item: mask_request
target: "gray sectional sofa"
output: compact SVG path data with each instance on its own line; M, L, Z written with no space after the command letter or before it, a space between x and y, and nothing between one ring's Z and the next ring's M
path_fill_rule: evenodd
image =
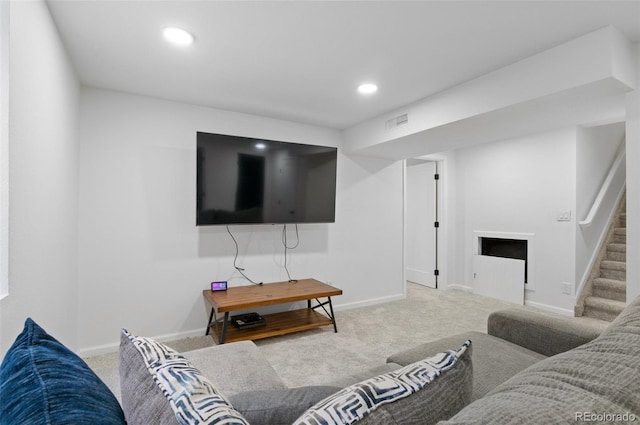
M412 396L395 412L390 404L383 413L377 411L361 420L362 424L416 423L429 424L446 420L445 424L557 424L587 422L604 423L640 422L640 298L629 305L613 324L607 327L598 326L588 321L519 309L504 310L492 314L488 319L487 333L470 332L419 345L412 349L394 354L388 358L387 364L370 371L361 371L342 380L322 387L288 388L252 342L233 343L183 353L251 424L290 424L310 407L344 387L374 376L397 370L440 352L457 348L465 341L472 340L472 346L461 368L442 373L444 378L422 389L420 397ZM233 363L233 368L221 366ZM122 397L128 397L124 388ZM129 416L125 402L125 414Z
M57 423L142 424L166 425L183 424L327 424L356 423L360 425L419 424L509 424L640 423L640 301L639 297L630 304L612 324L605 328L577 319L517 309L495 312L488 318L487 333L469 332L422 344L389 357L387 363L369 371L359 371L327 386L288 388L253 342L240 342L180 353L152 339L135 336L123 329L120 350L119 384L102 380L81 359L30 319L0 364L0 424L52 425Z

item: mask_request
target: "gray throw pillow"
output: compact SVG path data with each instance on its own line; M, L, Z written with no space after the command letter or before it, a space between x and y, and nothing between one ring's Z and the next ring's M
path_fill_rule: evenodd
M441 420L447 419L455 414L470 401L472 392L472 380L471 341L466 341L458 350L451 350L411 364L395 371L372 378L346 388L317 404L308 410L296 421L295 425L330 423L369 425L381 425L434 424Z
M177 424L174 412L159 388L153 380L141 355L123 331L121 335L119 358L120 362L119 366L121 390L121 402L128 425L146 425L150 424L165 425L173 425Z
M134 402L128 402L127 410L134 420L126 419L131 423L162 424L203 425L223 424L248 425L246 419L235 409L212 383L182 355L169 347L152 339L132 335L123 329L122 334L130 343L124 343L127 348L133 347L141 357L132 356L136 359L141 358L147 372L128 376L141 382L132 383L144 390L151 390L146 381L150 381L159 389L166 405L170 406L174 417L170 420L156 393L149 391L145 394L153 398L152 404L162 410L158 419L142 418L146 414L153 414L145 400L140 400L141 393L123 395L123 401L132 397ZM122 382L123 389L129 383Z

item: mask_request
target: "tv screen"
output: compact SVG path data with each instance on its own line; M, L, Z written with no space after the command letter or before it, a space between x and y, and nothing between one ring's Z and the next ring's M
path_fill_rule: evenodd
M197 132L197 176L196 225L209 225L277 223L326 223L335 221L337 148L209 133Z

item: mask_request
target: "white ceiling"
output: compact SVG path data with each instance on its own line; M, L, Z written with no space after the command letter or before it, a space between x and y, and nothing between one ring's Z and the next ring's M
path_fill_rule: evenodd
M86 85L340 129L347 128L605 26L613 25L634 42L640 42L640 1L251 1L49 0L48 4L82 83ZM179 26L191 32L196 38L196 43L186 49L166 44L160 31L167 26ZM356 92L357 85L366 81L376 82L380 88L376 94L364 98Z

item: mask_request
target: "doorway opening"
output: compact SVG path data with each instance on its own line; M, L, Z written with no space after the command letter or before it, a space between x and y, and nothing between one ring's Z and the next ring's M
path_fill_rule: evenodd
M438 162L432 160L410 159L405 162L405 280L433 288L437 288L439 272L438 265L438 242L439 218L438 195L439 185Z

